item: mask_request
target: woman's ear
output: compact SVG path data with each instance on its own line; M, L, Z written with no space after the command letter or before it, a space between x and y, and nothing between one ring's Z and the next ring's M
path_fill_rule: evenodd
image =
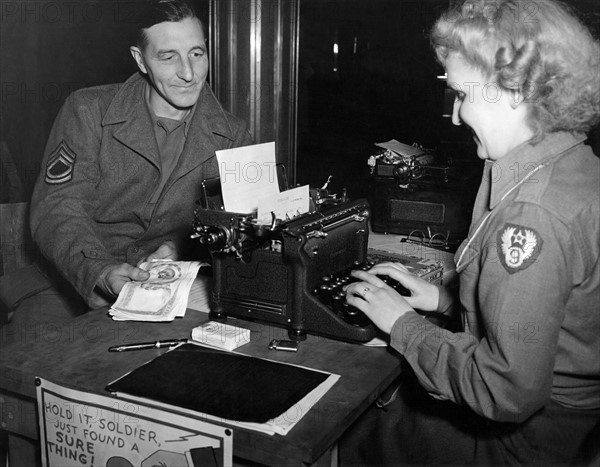
M508 90L510 104L513 109L515 109L525 101L525 93L522 89L519 89L515 90Z

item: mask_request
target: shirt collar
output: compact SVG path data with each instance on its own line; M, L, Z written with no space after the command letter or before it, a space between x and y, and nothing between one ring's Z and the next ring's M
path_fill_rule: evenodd
M580 133L557 132L548 134L539 142L534 144L529 141L517 146L499 160L494 162L486 161L486 171L491 181L489 209L493 209L507 192L523 181L531 171L544 164L585 140L585 135Z

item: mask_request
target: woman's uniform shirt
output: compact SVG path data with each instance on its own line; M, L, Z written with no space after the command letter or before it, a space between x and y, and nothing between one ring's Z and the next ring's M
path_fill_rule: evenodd
M415 312L407 313L396 321L391 334L391 343L408 361L425 389L436 398L450 400L469 407L486 418L506 422L522 422L552 401L565 408L578 409L600 409L600 222L599 189L600 161L583 142L584 136L555 132L536 145L523 144L495 163L487 162L476 202L469 236L456 253L464 332L451 333L432 325Z

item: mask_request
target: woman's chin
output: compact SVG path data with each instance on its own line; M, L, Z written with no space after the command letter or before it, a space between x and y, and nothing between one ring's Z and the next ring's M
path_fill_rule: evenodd
M480 159L485 160L491 159L490 158L486 150L479 144L477 144L477 155Z

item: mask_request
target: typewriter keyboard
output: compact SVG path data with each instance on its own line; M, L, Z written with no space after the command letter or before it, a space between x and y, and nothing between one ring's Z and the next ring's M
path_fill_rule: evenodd
M361 327L372 323L362 312L355 307L350 305L346 301L346 295L343 288L346 285L359 280L350 275L351 270L368 270L380 261L370 259L365 263L357 263L348 271L341 273L328 275L321 278L321 282L315 288L314 293L319 297L320 301L333 311L337 316L350 324ZM397 281L387 276L377 276L403 296L410 296L410 292Z

